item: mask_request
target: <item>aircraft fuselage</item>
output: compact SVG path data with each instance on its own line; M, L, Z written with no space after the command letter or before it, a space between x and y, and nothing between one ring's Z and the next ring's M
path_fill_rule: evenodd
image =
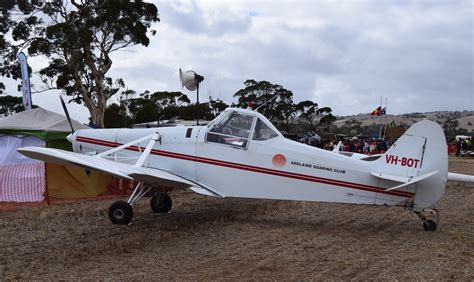
M316 201L382 205L396 205L403 204L415 194L407 188L401 191L385 191L388 187L393 186L392 182L382 181L370 174L372 163L351 158L289 140L281 136L262 141L249 140L246 148L205 141L209 128L205 126L181 127L170 128L81 130L74 133L73 148L76 153L99 153L159 131L160 139L154 146L146 165L151 168L166 170L220 192L224 197L236 197ZM133 164L146 146L147 142L142 142L136 146L132 146L120 153L119 161Z

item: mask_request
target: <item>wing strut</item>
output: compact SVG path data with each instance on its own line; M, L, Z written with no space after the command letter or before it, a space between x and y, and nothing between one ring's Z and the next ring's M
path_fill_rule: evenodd
M105 157L112 154L127 148L131 146L135 145L141 142L149 139L153 137L155 135L160 133L156 132L153 134L151 134L146 136L139 139L134 140L128 143L122 145L103 152L96 155L93 156L95 157Z
M136 163L136 164L132 166L136 168L142 167L148 158L152 149L155 144L160 138L160 136L158 132L155 132L151 137L151 139L148 144L144 151Z

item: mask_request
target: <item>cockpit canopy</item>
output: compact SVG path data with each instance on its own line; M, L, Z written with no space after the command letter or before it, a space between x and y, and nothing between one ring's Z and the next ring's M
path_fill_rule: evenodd
M257 112L249 110L231 108L227 110L208 125L209 129L207 133L206 140L207 142L223 144L243 148L247 148L248 142L250 140L259 142L269 140L283 135L264 117L264 116Z

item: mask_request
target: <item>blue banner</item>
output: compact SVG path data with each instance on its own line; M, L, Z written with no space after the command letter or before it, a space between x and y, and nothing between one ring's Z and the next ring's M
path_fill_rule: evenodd
M21 71L22 79L22 91L23 103L25 110L30 110L32 106L31 93L29 76L28 71L28 67L26 55L22 52L18 53L18 58L20 62Z

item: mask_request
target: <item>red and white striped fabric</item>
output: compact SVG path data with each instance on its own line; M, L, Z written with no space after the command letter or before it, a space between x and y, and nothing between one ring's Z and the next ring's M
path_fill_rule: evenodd
M45 191L45 167L43 162L33 162L29 163L5 165L0 166L0 202L40 202L44 199L43 195Z
M45 191L46 184L45 173L45 166L43 162L36 160L30 159L17 152L17 148L28 146L44 146L45 142L37 137L31 136L22 136L0 135L0 202L38 202L43 201L43 195Z

